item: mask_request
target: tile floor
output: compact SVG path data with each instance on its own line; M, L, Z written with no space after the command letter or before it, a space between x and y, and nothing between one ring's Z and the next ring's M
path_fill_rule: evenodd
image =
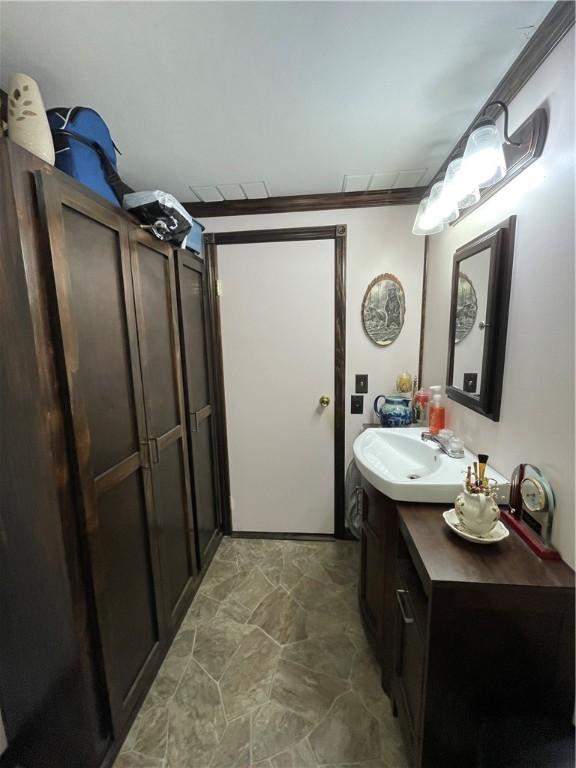
M396 719L392 717L389 701L380 688L379 672L363 634L356 600L359 548L357 542L305 542L237 539L224 539L116 761L114 768L315 768L319 766L351 768L407 768Z

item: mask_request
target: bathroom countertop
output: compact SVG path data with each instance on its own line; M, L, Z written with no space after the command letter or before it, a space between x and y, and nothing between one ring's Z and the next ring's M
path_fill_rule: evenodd
M512 530L509 537L495 544L481 545L466 541L454 534L447 526L441 515L447 508L447 504L425 504L406 502L396 502L401 526L425 588L450 584L469 585L490 584L511 587L529 587L552 588L563 590L574 590L575 572L563 561L542 561Z

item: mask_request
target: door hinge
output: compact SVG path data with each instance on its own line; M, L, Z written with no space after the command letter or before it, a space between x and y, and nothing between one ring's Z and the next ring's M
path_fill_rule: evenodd
M216 296L221 297L223 293L222 281L220 279L216 279Z
M232 495L230 495L229 498L230 511L233 512L234 510L235 505L234 503L234 499Z

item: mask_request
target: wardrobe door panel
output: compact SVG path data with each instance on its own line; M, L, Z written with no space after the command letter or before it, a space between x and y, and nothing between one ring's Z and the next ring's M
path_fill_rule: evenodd
M137 299L140 311L138 317L141 335L140 342L145 348L143 359L145 370L144 377L148 427L150 434L160 438L180 423L177 374L174 365L174 359L176 352L172 323L170 290L169 259L165 252L155 250L139 242L136 246L138 280Z
M154 601L154 589L147 556L150 546L147 522L145 498L139 474L134 472L98 496L97 505L103 557L102 565L107 591L107 604L114 641L115 653L110 662L111 673L119 689L125 692L130 690L146 662L148 656L157 639L156 619L150 608Z
M180 279L181 302L185 310L182 317L183 331L187 350L191 353L185 355L185 365L187 378L189 403L191 413L199 410L210 402L209 389L208 364L206 344L203 284L203 273L185 264L193 263L187 259L179 271Z
M198 422L198 431L193 433L191 437L195 489L197 509L197 517L198 537L200 552L205 553L218 529L217 508L214 490L215 486L212 433L212 417L211 413L203 420Z
M62 211L67 251L73 256L68 263L71 290L70 297L77 339L82 358L77 375L78 382L84 395L86 414L91 436L91 453L94 473L98 475L140 450L135 413L134 393L130 363L129 337L123 297L124 293L119 233L68 207L63 207Z
M191 598L196 568L193 533L187 446L184 424L180 362L180 350L174 293L172 253L169 247L134 228L130 234L132 249L132 263L146 412L152 469L153 490L157 517L163 592L166 610L166 620L171 630L175 628L188 606Z
M166 599L171 612L177 609L179 599L190 577L189 538L182 512L186 508L187 500L183 469L182 440L176 440L162 451L161 460L154 468L154 487L156 496L162 500L162 535L160 541Z
M216 462L213 416L211 401L211 363L204 281L205 266L202 260L186 251L178 251L176 255L177 265L177 283L183 360L185 404L190 448L192 483L194 491L194 504L200 565L204 567L219 531L218 501L215 470Z
M119 732L150 683L160 660L161 627L158 618L161 611L161 596L155 585L159 584L158 555L148 532L155 529L150 472L148 462L142 388L134 308L127 223L111 206L82 193L76 184L43 173L39 181L41 210L49 238L61 369L68 397L72 444L71 457L79 490L84 532L88 542L90 577L94 589L105 676L115 732Z

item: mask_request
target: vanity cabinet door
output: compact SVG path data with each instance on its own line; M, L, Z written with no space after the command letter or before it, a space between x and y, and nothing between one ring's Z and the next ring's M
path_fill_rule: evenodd
M382 670L382 686L388 694L391 689L393 658L395 614L394 599L394 568L398 535L397 509L395 503L363 480L361 489L362 498L361 569L359 591L359 603L366 631Z
M383 582L381 570L381 543L369 525L364 524L361 534L361 558L360 595L360 604L367 631L376 655L380 658L380 652L378 640L383 598ZM363 492L363 507L370 503L366 494Z
M425 665L425 638L427 618L427 603L413 566L408 558L399 557L397 561L394 589L395 613L395 640L392 697L399 716L400 724L409 750L415 758L419 751L423 702L423 692ZM416 758L413 762L418 765Z

